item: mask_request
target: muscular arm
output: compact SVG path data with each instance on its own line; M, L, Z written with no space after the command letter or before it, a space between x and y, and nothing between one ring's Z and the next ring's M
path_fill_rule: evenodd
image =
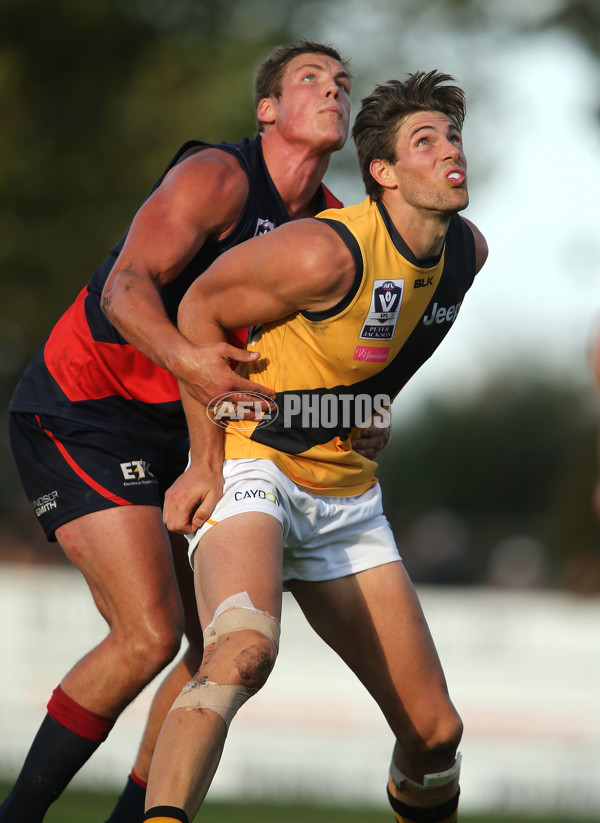
M200 349L183 335L168 318L158 290L176 278L209 238L220 239L236 224L248 194L247 178L233 157L222 151L206 149L184 160L173 168L135 216L123 248L104 287L101 305L109 320L129 342L160 366L169 370L186 385L191 393L207 401L217 394L237 388L258 389L255 385L236 376L228 367L227 358L251 359L249 354L226 344Z
M473 233L475 245L475 263L476 273L478 273L486 262L488 255L488 247L486 239L480 230L469 220L463 217L464 222L468 225Z
M350 289L355 272L353 259L345 244L329 226L311 219L286 224L265 236L252 239L222 255L188 290L180 306L178 324L183 334L196 345L212 344L224 340L225 329L278 320L301 310L320 311L335 305ZM190 433L191 467L167 493L164 512L165 522L171 531L194 531L206 520L220 492L220 462L222 458L222 429L209 420L205 406L189 394L182 385L182 396Z

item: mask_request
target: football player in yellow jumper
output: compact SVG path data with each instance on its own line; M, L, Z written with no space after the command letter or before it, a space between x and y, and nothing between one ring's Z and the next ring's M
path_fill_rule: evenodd
M379 705L395 738L387 785L389 799L398 822L454 823L457 818L462 722L450 699L443 671L414 588L405 570L382 508L375 463L352 448L371 415L387 408L410 377L434 351L457 320L466 293L487 258L487 244L479 229L457 214L468 205L466 161L462 137L466 97L450 76L433 71L380 85L363 102L353 130L367 195L363 203L283 226L223 255L190 289L180 305L179 323L182 333L199 346L224 340L227 329L255 324L247 345L260 356L244 366L246 375L277 394L264 415L231 414L228 422L182 391L191 439L190 467L166 495L165 518L169 527L188 534L206 650L200 669L173 704L161 733L150 771L146 817L147 821L190 821L196 815L217 768L231 720L242 704L264 685L275 662L279 643L282 589L290 589L316 631L352 669Z

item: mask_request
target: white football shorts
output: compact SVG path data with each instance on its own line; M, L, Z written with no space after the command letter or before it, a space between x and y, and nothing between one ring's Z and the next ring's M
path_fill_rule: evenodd
M235 459L224 461L224 491L210 518L197 532L188 536L190 562L193 567L193 554L203 535L218 522L241 513L263 512L277 518L282 526L284 543L283 580L321 581L338 578L401 559L391 529L383 513L380 486L376 484L366 492L358 496L334 497L317 495L296 485L268 459Z

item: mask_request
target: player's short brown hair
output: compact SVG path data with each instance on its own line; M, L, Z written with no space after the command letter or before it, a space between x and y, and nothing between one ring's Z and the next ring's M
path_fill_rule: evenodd
M390 80L385 84L377 85L372 94L363 99L352 130L352 136L356 144L359 164L367 194L374 200L380 200L384 189L370 174L370 163L377 158L391 164L396 163L395 146L397 132L406 116L418 111L439 111L447 115L461 131L466 113L466 105L464 91L456 85L446 85L455 79L451 76L433 70L428 72L416 72L408 75L407 81Z
M281 82L287 66L292 59L303 54L321 54L332 58L340 62L349 75L349 61L341 57L339 51L332 46L309 40L302 40L290 45L280 45L274 48L268 57L256 69L254 79L254 101L256 110L262 99L271 97L278 99L281 94ZM257 121L258 130L262 131L263 125Z

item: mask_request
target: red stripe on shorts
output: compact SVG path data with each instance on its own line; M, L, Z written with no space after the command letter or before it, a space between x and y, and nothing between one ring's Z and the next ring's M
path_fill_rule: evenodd
M54 443L68 464L79 477L88 485L104 497L119 505L132 505L131 502L115 494L98 483L83 470L69 453L63 444L54 436L52 432L42 426L39 415L35 416L40 427L45 433Z

